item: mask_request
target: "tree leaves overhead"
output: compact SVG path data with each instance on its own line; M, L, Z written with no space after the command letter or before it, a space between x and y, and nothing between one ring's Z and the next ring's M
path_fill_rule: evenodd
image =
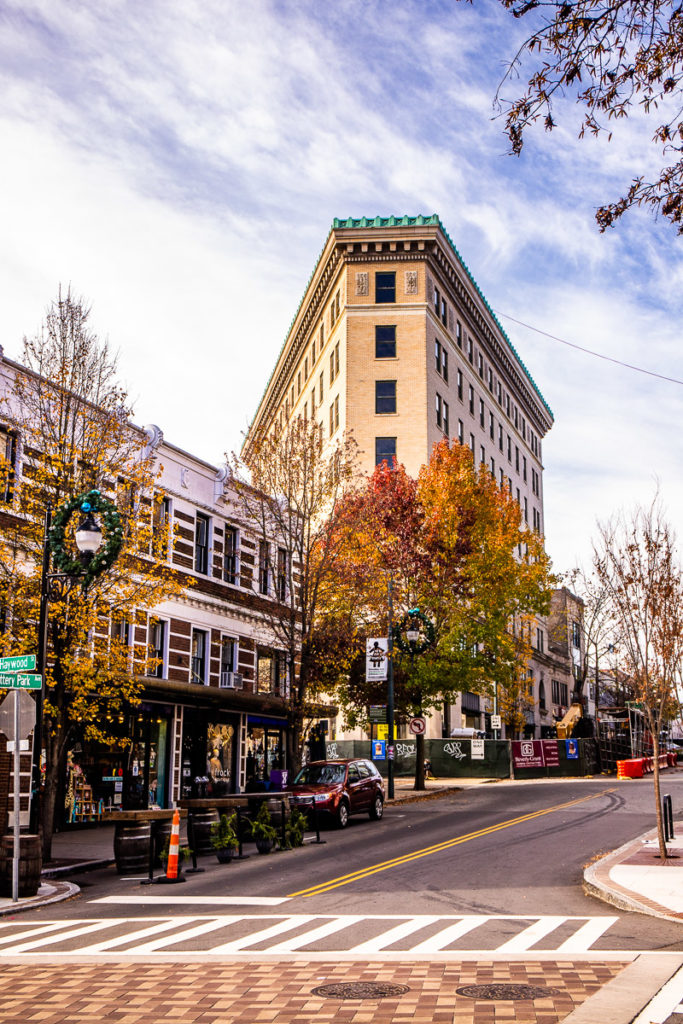
M571 3L549 0L499 0L517 19L528 17L539 22L517 52L496 94L496 105L504 114L513 154L521 153L527 128L540 120L548 132L556 126L556 100L569 94L584 108L579 134L606 135L610 140L620 121L639 111L653 120L652 141L660 155L656 159L663 164L651 181L646 174L637 173L622 197L601 206L595 215L601 231L611 226L630 208L641 205L669 220L683 234L683 6L666 0L577 0ZM503 94L518 75L528 79L521 95L510 101Z

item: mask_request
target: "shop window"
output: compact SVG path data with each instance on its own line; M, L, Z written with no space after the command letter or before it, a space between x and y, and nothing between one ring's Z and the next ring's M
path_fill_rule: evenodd
M192 636L191 661L191 682L196 684L207 685L207 634L205 630L192 629Z
M194 567L196 572L204 575L208 574L209 556L209 517L197 512L195 531L195 552Z
M246 783L247 792L253 788L260 788L260 783L272 781L278 789L281 784L272 773L281 771L285 766L285 729L276 723L269 724L265 719L257 722L249 721L247 730Z
M163 620L151 619L148 625L148 646L151 662L151 668L148 674L153 677L162 679L167 678L166 672L167 666L167 622Z
M226 525L225 530L223 575L224 581L232 585L238 585L238 532L236 528L231 526Z

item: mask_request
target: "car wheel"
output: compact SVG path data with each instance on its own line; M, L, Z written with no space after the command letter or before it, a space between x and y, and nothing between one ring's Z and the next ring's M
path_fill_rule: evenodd
M377 794L374 799L369 812L369 815L372 820L380 820L383 816L383 800L381 795Z
M343 829L347 827L349 820L349 808L348 803L344 800L342 800L339 805L337 813L337 824L340 829Z

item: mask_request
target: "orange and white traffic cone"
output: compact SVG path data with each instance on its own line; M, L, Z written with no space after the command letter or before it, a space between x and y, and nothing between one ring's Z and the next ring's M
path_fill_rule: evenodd
M179 874L179 849L180 817L178 809L176 808L173 816L171 834L169 842L169 851L167 865L166 875L158 878L157 881L165 883L173 883L184 882L185 878Z
M171 834L169 844L169 852L167 864L166 878L169 880L176 880L178 876L179 846L180 818L178 809L176 808L173 815Z

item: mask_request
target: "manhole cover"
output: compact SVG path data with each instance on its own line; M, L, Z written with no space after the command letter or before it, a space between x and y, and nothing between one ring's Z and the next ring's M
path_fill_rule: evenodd
M404 985L368 982L356 982L354 983L334 983L320 986L313 989L313 994L325 997L345 999L376 999L402 995L409 991L409 987Z
M462 987L456 990L457 994L466 996L475 999L483 999L499 1001L512 1000L524 1000L546 998L550 996L560 994L555 989L538 986L519 984L489 984L487 985L470 985Z

